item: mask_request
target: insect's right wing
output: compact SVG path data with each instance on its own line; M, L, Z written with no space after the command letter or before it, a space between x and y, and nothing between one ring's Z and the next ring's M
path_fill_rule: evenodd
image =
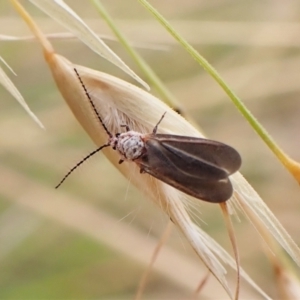
M212 153L207 153L207 150L212 151L218 149L223 145L232 149L232 148L226 145L216 142L202 139L195 139L189 140L189 137L182 137L184 140L180 141L178 136L166 135L154 135L156 136L147 138L145 143L146 151L145 155L135 161L144 171L162 181L194 197L210 202L223 202L227 200L231 197L233 191L231 183L227 176L231 173L222 167ZM202 146L204 154L200 155L196 153L200 151ZM207 146L211 141L213 145Z
M208 165L212 168L214 167L224 172L219 172L220 176L227 176L237 171L241 165L241 158L238 152L230 146L219 142L202 138L184 136L157 134L154 136L150 136L150 139L155 139L160 142L162 146L166 148L177 156L183 160L177 160L179 165L181 161L186 165L190 160L192 166L194 166L199 176L204 163ZM206 171L205 175L207 179L208 175ZM212 176L216 176L215 172Z

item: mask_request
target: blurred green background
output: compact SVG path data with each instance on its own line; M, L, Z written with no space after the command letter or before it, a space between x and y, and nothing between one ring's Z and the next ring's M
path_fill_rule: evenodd
M102 154L93 157L69 178L58 191L53 188L71 167L95 147L73 117L56 88L38 44L34 41L5 41L0 39L0 54L19 76L10 76L31 108L46 127L45 131L38 128L10 95L1 87L0 135L0 299L132 299L157 240L165 229L168 219L111 166ZM206 0L166 1L150 1L198 51L209 60L279 144L294 158L299 161L300 135L300 75L300 2L295 0L277 1ZM136 1L107 0L102 2L125 34L133 43L142 45L139 51L179 100L186 111L201 127L208 137L232 145L241 153L243 160L242 173L259 193L296 242L300 244L299 225L299 186L257 136L216 84ZM149 280L143 299L185 299L191 295L193 282L200 282L202 265L180 233L174 230ZM242 265L262 288L276 299L277 292L273 272L264 254L261 240L251 225L243 219L235 224ZM76 39L52 41L56 51L75 63L106 72L130 81L121 71L96 55ZM197 214L203 221L200 225L231 253L231 248L219 207L205 203L198 203ZM1 1L0 6L0 34L23 36L31 33L8 2ZM88 1L66 1L98 34L111 35L108 28ZM25 0L25 6L45 33L62 32L66 31ZM107 41L108 45L139 74L139 70L117 42ZM204 288L202 295L209 295L211 289L220 289L214 279L210 278L209 284ZM182 273L182 282L176 282L171 276L172 272Z

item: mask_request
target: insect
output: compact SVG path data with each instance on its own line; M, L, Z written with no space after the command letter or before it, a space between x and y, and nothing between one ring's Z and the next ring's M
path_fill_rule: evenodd
M140 173L147 173L185 193L199 199L214 203L224 202L232 196L233 190L232 185L228 177L239 169L241 165L241 158L238 152L233 148L225 144L215 141L201 138L157 133L158 126L162 121L166 113L164 113L150 134L143 134L133 131L126 125L120 125L127 130L123 133L117 133L113 136L104 123L93 102L77 70L74 70L94 111L108 136L108 142L95 150L88 155L73 167L64 177L56 187L57 188L64 182L67 177L85 161L105 147L111 147L120 154L120 164L126 161L133 161L140 167Z

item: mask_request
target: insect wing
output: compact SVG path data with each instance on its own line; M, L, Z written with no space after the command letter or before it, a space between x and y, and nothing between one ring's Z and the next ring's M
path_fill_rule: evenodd
M212 153L208 153L213 151L221 152L220 148L225 147L227 152L236 160L235 154L237 154L239 161L240 159L239 155L233 148L217 142L201 139L177 136L156 134L145 137L145 143L146 151L144 155L134 162L138 163L142 170L164 182L188 194L200 199L211 202L223 202L227 200L231 197L233 191L231 183L228 178L228 174L231 174L238 164L233 167L226 169L222 166L231 164L227 163L219 166L221 160ZM234 154L229 151L233 150ZM201 149L203 146L203 154Z
M198 175L196 176L200 176L199 173L201 169L201 163L205 163L206 164L219 169L223 169L223 174L227 176L234 173L240 168L241 164L241 158L238 152L233 148L225 144L216 141L200 138L173 135L157 134L156 133L155 137L161 144L171 152L189 161L188 157L193 160L194 168ZM206 179L208 175L206 172ZM200 163L199 167L197 163Z

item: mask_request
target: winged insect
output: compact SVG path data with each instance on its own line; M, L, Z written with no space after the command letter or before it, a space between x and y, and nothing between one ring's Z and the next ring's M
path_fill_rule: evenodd
M131 161L137 164L140 168L140 173L147 173L187 194L199 199L210 202L217 203L225 202L232 196L233 190L229 177L241 167L241 158L238 152L233 148L225 144L215 141L202 138L167 134L161 134L157 133L158 126L163 120L166 113L163 114L151 133L145 134L130 130L129 126L125 125L120 125L126 128L126 132L113 134L108 130L94 104L77 70L74 69L78 78L93 109L108 136L108 142L95 150L89 154L73 167L64 177L56 187L57 188L64 182L67 177L85 161L105 147L111 147L120 154L120 164L126 161Z

